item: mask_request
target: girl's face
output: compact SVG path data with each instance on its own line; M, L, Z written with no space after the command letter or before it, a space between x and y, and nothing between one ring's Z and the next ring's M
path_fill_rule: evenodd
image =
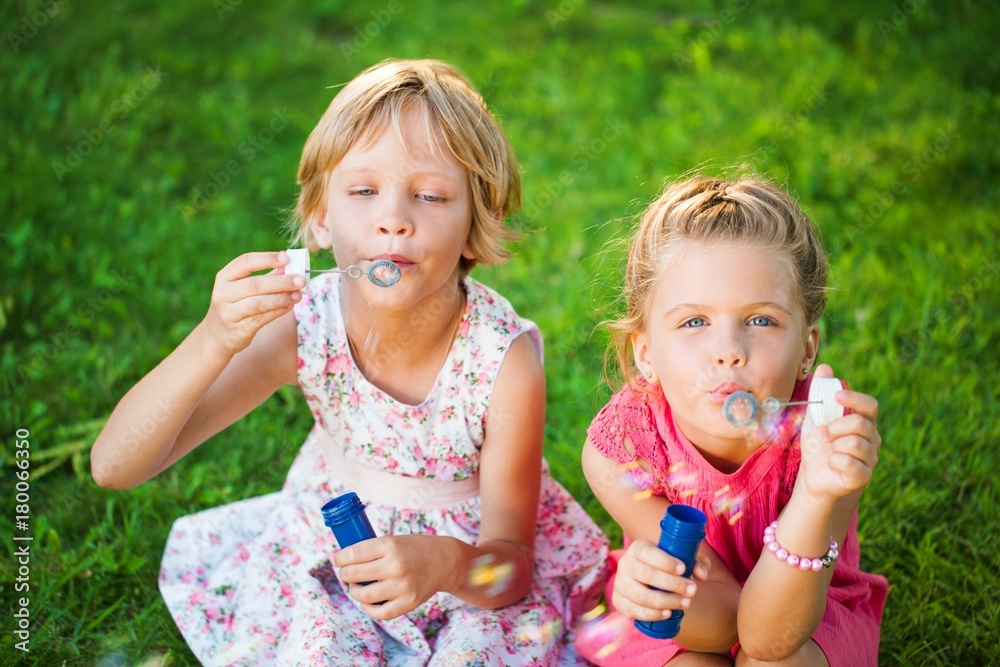
M749 390L759 402L772 396L784 401L790 399L796 379L803 377L803 369L812 365L818 351L819 327L807 325L804 310L795 293L791 268L779 253L759 247L730 243L700 243L687 241L672 249L665 269L651 296L646 331L633 335L634 356L641 373L653 372L652 382L659 383L683 434L700 448L741 463L740 450L748 454L742 431L731 425L722 414L722 405L730 393Z
M375 287L365 279L342 281L342 289L359 290L369 302L378 303L388 308L407 308L448 289L453 295L456 289L460 257L474 258L468 244L471 222L470 188L467 170L451 153L441 137L435 151L425 125L423 111L410 109L404 112L401 121L401 137L391 125L373 140L357 142L343 157L329 176L326 214L314 222L314 232L323 247L331 247L338 266L344 268L353 264L366 270L372 261L385 257L399 265L403 275L397 284L388 288Z

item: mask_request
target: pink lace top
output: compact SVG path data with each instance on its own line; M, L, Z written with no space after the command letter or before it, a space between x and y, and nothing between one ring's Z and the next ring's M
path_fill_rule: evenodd
M798 441L801 421L787 415L774 425L774 434L753 452L738 470L728 475L713 467L681 432L661 391L649 394L626 387L617 393L594 419L588 431L589 440L606 457L625 466L636 483L656 495L696 507L707 514L706 539L738 581L744 584L761 554L763 530L776 519L791 496L801 459ZM878 633L888 582L881 576L861 572L856 512L849 527L829 590L826 616L814 637L828 656L859 651L871 656L877 656ZM812 376L796 383L791 400L806 400ZM864 625L860 635L842 634L847 623ZM648 472L635 463L641 458L649 464ZM624 444L626 437L631 444L631 453Z

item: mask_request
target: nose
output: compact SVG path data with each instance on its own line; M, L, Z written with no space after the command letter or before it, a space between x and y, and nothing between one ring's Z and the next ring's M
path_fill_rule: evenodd
M737 335L730 335L719 341L717 350L715 354L715 365L720 368L739 367L745 366L747 361L747 355L746 348L743 343Z
M399 201L404 197L395 197L390 200L378 222L378 232L380 235L397 236L410 236L413 232L413 225L407 210L406 201Z

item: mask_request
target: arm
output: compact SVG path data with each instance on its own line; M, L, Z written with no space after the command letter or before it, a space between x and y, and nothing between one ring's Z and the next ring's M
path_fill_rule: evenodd
M602 455L588 438L584 448L582 460L584 473L595 495L609 513L634 540L619 563L613 599L616 609L626 616L639 620L654 621L669 617L670 610L683 609L685 616L676 641L689 650L727 654L737 641L736 613L741 587L710 546L703 542L699 550L699 562L694 573L697 583L682 577L683 563L658 548L659 522L670 502L660 496L635 500L635 486L623 486L619 481L622 472L618 464ZM693 593L686 593L690 586L696 587ZM653 590L650 585L662 590Z
M528 337L522 335L514 341L501 367L492 394L480 464L481 530L475 546L452 537L416 535L379 538L359 543L336 553L333 562L341 568L339 577L347 583L376 582L363 587L352 586L350 592L371 617L382 620L392 619L417 607L438 591L446 591L479 608L500 608L521 600L531 588L534 571L533 553L541 479L542 446L545 415L545 379L540 360ZM469 577L479 558L492 557L493 572L504 578L486 585L475 585Z
M296 382L296 331L292 307L301 297L294 277L274 274L250 277L251 272L285 265L284 253L248 253L231 262L217 276L211 306L205 318L179 346L120 400L95 442L91 454L93 479L104 488L129 489L157 475L210 437L248 413L282 385Z
M875 424L878 406L874 398L857 392L841 391L837 396L840 404L852 409L852 413L819 428L804 427L802 437L802 462L792 495L780 518L776 541L791 553L810 558L826 554L831 537L842 545L852 516L877 462L877 453L881 440ZM833 575L833 568L804 572L779 561L765 549L747 581L740 602L738 621L742 648L750 657L766 661L780 660L792 655L808 641L820 623L826 607L827 590ZM817 370L817 376L832 377L830 366L822 365Z

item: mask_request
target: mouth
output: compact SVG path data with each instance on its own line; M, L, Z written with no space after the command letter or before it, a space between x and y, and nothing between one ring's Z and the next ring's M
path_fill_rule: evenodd
M713 389L709 394L713 401L722 405L728 397L733 393L742 391L749 392L748 388L740 383L731 381L722 383Z
M376 256L371 257L370 261L382 260L382 259L390 261L398 265L400 268L404 268L415 263L414 261L404 255L396 254L381 254Z

